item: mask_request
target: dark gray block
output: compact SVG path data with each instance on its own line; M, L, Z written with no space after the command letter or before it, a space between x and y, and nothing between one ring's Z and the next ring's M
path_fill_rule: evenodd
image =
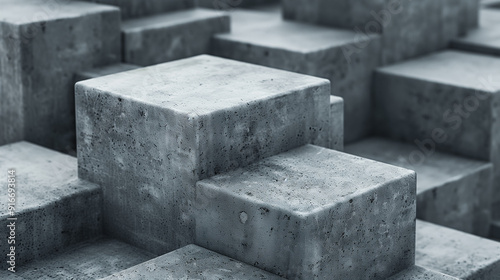
M82 0L89 2L94 2L102 4L112 5L118 7L121 11L122 19L126 20L126 19L142 17L151 15L156 14L192 8L195 6L195 0Z
M196 190L196 244L290 279L383 279L414 265L415 195L415 174L411 171L311 145L305 146L265 159L249 166L198 182Z
M453 277L434 271L422 267L416 266L413 267L402 272L388 279L389 280L460 280L457 278Z

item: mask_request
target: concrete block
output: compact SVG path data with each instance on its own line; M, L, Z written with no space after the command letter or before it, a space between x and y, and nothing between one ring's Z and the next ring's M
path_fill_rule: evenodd
M142 17L156 14L169 12L191 8L195 7L195 0L83 0L83 1L100 3L101 4L112 5L120 8L121 12L122 19L126 20L126 19Z
M213 40L212 51L215 55L261 65L320 77L329 79L332 84L332 95L343 97L345 104L345 142L351 142L369 134L371 126L371 79L373 71L378 65L377 55L380 50L380 39L377 35L360 38L353 32L284 21L271 14L250 11L236 10L231 13L232 33L216 35Z
M214 9L219 10L227 10L236 8L247 7L252 7L260 5L271 4L275 4L280 2L280 0L197 0L197 6Z
M122 63L118 63L116 64L108 65L106 66L89 69L76 73L75 78L75 83L79 81L95 78L99 77L118 73L133 70L140 68L140 66L130 64Z
M198 182L196 187L196 244L271 272L289 279L384 279L414 264L415 186L415 174L411 171L311 145L307 145L266 159L252 165Z
M421 267L417 266L408 269L388 279L389 280L460 280L457 278L453 277L434 271Z
M444 227L417 220L416 243L416 265L443 273L461 279L469 280L492 279L498 279L500 272L500 243Z
M278 276L214 252L195 245L188 245L174 251L115 274L102 280L124 279L133 280L148 279L152 280L171 279L231 279L238 280L242 279L249 280L266 279L273 280L284 279Z
M378 161L414 170L418 174L417 187L417 218L466 232L488 237L491 218L492 170L492 164L486 162L473 160L432 150L426 155L418 145L406 144L381 138L370 138L346 146L346 152Z
M6 254L10 251L10 246L15 246L15 257L16 267L34 259L39 258L70 245L99 235L102 231L101 198L101 190L97 185L77 179L77 159L72 157L25 142L19 142L0 147L0 169L5 175L5 198L1 204L0 221L1 219L0 235L5 242L0 242L0 250ZM7 170L15 170L13 191L7 190ZM6 226L12 222L14 223L14 240L12 244L8 244L7 240L11 235L11 229ZM14 201L8 201L7 193L13 193ZM4 260L1 267L6 270L9 265ZM9 203L13 205L15 211L9 211ZM9 220L9 218L16 218L16 220Z
M155 255L139 249L119 241L107 238L100 238L75 245L65 250L47 258L30 263L20 267L16 274L24 279L69 279L90 280L102 278L149 260L155 257Z
M146 66L193 56L208 53L210 46L210 39L214 34L228 32L230 27L229 22L229 17L222 12L199 8L152 16L124 21L122 27L123 51L123 61L142 66Z
M80 82L76 84L79 176L94 182L103 183L106 232L130 243L157 253L165 253L194 242L194 223L191 206L194 201L195 183L199 180L227 171L308 143L317 144L328 148L330 131L329 106L330 86L327 80L204 55Z
M95 66L118 62L120 58L120 19L119 10L113 7L82 2L70 1L55 4L54 1L32 0L23 1L11 0L3 0L0 13L0 93L2 100L0 107L0 145L21 140L26 140L55 150L68 152L75 150L75 130L73 83L74 73Z
M489 237L498 241L500 241L500 220L494 220L491 224L490 231L490 235Z
M330 121L331 125L330 136L330 148L339 151L343 151L344 147L344 103L342 98L335 96L330 96Z

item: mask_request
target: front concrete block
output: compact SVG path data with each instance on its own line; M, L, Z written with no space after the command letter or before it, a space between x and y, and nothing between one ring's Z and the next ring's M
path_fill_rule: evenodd
M123 50L123 60L128 63L145 66L161 63L202 54L209 52L211 38L214 34L228 32L230 27L229 21L229 17L222 12L199 8L129 20L123 22L122 28Z
M110 276L102 280L131 280L154 279L201 279L256 280L262 279L273 280L278 280L283 278L230 258L216 253L195 245L187 245L187 246L133 267Z
M308 143L313 143L327 147L330 132L329 107L330 86L327 80L204 55L80 82L76 84L79 177L104 185L105 229L107 233L157 253L164 253L194 242L194 223L191 206L194 202L194 188L197 181Z
M196 244L271 272L289 279L384 279L414 265L415 195L415 174L411 171L311 145L307 145L266 159L252 165L198 182L196 190Z
M469 280L499 279L500 273L500 243L444 227L417 220L416 243L416 265L443 273L460 279Z
M108 6L72 1L65 1L56 5L52 1L34 0L21 1L13 0L3 0L0 13L0 93L2 100L0 107L0 145L24 139L34 143L60 151L70 152L75 150L75 129L73 83L73 75L79 71L100 65L117 62L120 58L120 19L119 10Z
M126 20L126 19L142 17L156 14L192 8L195 6L195 0L84 0L84 1L116 6L121 10L122 19Z
M342 98L335 96L330 96L330 121L331 125L330 136L330 148L335 150L342 151L344 148L344 103Z
M493 171L491 163L473 160L449 154L438 152L433 150L426 154L421 150L421 146L401 143L381 138L369 138L346 146L346 152L359 156L414 170L418 174L417 187L417 218L466 232L488 237L491 218L491 200Z
M0 252L9 253L10 246L15 246L15 260L17 266L60 250L67 246L87 239L94 238L102 233L101 197L101 189L96 185L77 178L77 159L27 142L19 142L0 147L0 168L5 177L5 198L1 203L0 221L1 221L0 233L1 239L5 241L0 243ZM15 170L13 186L13 192L8 189L8 170ZM11 222L15 223L14 244L6 242L11 235L10 229L6 226ZM8 264L4 261L1 266L3 270L7 270ZM8 201L12 196L7 195L13 193L16 201ZM14 211L9 211L9 203L14 205ZM13 217L17 220L7 220Z
M453 277L428 269L419 266L415 266L413 267L408 269L388 279L389 280L460 280L457 278Z
M261 65L320 77L329 79L332 84L332 95L343 97L345 104L345 142L351 142L369 135L371 127L371 80L373 71L378 65L378 54L380 50L380 39L377 35L362 37L358 37L355 32L309 25L278 20L275 15L250 11L236 10L231 13L232 33L216 35L213 40L212 51L215 55Z

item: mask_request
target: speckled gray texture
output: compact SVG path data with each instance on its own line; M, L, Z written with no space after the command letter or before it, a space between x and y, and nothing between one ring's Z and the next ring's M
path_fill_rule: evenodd
M331 125L330 136L330 148L340 151L344 150L344 103L342 98L335 96L330 96L330 116L331 120L330 121Z
M344 150L349 153L417 171L417 218L477 235L488 236L491 217L492 168L491 163L473 160L439 152L434 152L426 157L418 146L410 144L405 144L381 138L369 138L347 146Z
M124 21L122 27L123 51L123 59L125 62L143 66L151 65L193 56L209 52L211 37L215 34L228 32L230 27L229 17L223 12L200 8L188 10Z
M356 36L355 32L283 21L272 14L260 12L240 10L231 11L231 33L216 35L213 40L212 53L219 56L271 67L297 72L329 79L332 84L332 95L341 96L345 102L345 141L350 142L369 134L371 126L371 95L370 91L372 72L378 64L377 55L380 49L380 41L377 35L366 38ZM357 42L363 44L365 48L358 48L353 45Z
M384 279L414 264L415 196L415 175L412 171L345 154L340 152L311 145L307 145L288 152L268 158L252 165L198 182L196 192L196 244L291 279Z
M48 279L57 279L64 280L69 279L88 280L99 279L149 260L155 257L155 255L139 249L119 241L103 237L75 245L50 257L24 265L15 274L23 279L29 280Z
M194 188L196 181L308 143L329 147L330 123L329 84L327 80L214 57L204 55L196 57L139 69L76 83L79 176L102 184L104 188L105 229L109 233L138 246L159 253L165 253L193 242L194 224L191 207L194 199Z
M184 9L193 8L196 0L82 0L84 1L116 6L121 10L122 19L136 18L156 14L169 12Z
M457 278L453 277L434 271L421 267L417 266L408 269L388 279L389 280L460 280Z
M18 265L43 256L77 242L98 236L102 232L101 219L101 189L96 185L77 178L77 159L24 141L0 147L0 171L5 174L5 197L7 198L7 170L12 168L16 170L16 216L16 264ZM1 223L0 234L5 242L0 243L0 252L6 252L9 245L6 240L9 233L7 218L11 217L8 212L7 199L3 199L1 203L0 217ZM6 269L6 263L2 262L2 269Z
M33 0L20 1L16 0L2 0L0 13L0 93L2 100L0 104L0 145L21 140L27 140L60 151L74 151L75 145L73 78L74 73L88 68L120 61L120 16L117 8L89 3L72 1L60 1L55 5L53 1Z
M361 0L357 1L345 0L283 0L284 18L355 30L359 33L368 34L375 32L383 33L382 42L381 63L389 64L424 54L444 48L448 43L450 39L465 33L466 30L477 26L478 16L479 0L421 0L417 1L407 0Z
M500 279L500 243L451 229L418 220L417 220L416 243L416 264L463 280L496 280Z
M243 280L254 280L261 279L278 280L283 278L230 258L216 253L195 245L189 245L149 261L130 268L106 278L104 280L123 280L128 279L132 280L136 279L161 280L194 279L215 280L226 279Z
M75 82L99 77L118 73L133 70L140 68L140 66L130 64L122 63L118 63L116 64L106 65L106 66L89 69L79 72L75 74Z

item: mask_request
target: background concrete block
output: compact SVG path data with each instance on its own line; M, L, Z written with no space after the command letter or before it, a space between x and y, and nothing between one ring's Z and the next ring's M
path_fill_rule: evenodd
M251 7L259 5L279 3L281 0L197 0L197 6L214 9L219 10L228 10L236 8L245 7Z
M330 96L330 115L331 121L330 119L331 127L330 148L339 151L343 151L344 147L344 103L342 98L335 96Z
M112 5L118 7L121 11L122 19L126 19L142 17L151 15L185 9L192 8L195 6L195 0L82 0L89 2L94 2L102 4Z
M141 247L160 254L193 243L194 224L191 207L194 199L194 188L196 181L308 143L329 147L330 123L329 84L326 80L209 56L199 56L191 58L89 80L77 83L76 88L79 177L102 183L104 192L105 226L106 232Z
M4 0L0 12L0 49L3 54L0 59L0 93L3 100L0 106L0 119L5 120L0 123L0 145L23 139L60 151L75 151L75 142L73 80L74 73L88 68L120 61L120 18L118 9L108 6L72 1L55 4L51 1L33 0L22 1Z
M107 65L105 66L96 68L88 69L87 70L76 73L75 78L75 83L79 81L95 78L99 77L118 73L133 70L140 68L140 66L130 64L122 63L119 63L115 64Z
M415 172L311 145L307 145L282 154L265 159L252 165L198 182L196 192L196 244L291 279L384 279L414 264Z

